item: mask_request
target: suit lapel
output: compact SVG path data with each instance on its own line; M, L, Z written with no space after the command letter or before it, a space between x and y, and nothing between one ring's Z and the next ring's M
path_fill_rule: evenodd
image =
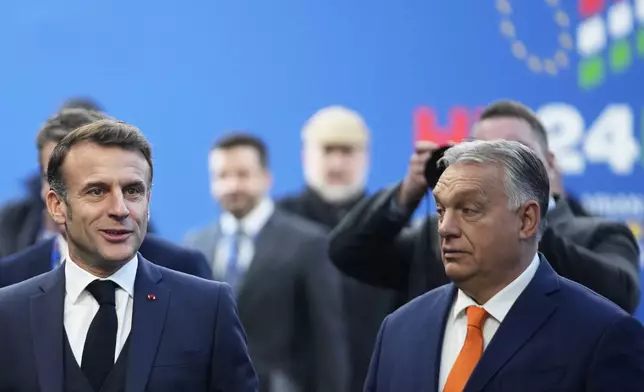
M255 239L253 257L252 261L238 289L238 299L241 304L242 300L246 306L255 298L255 295L261 295L261 291L256 288L267 280L262 271L272 263L275 258L275 252L267 252L266 249L279 249L274 246L280 243L280 235L277 224L278 216L276 218L277 210L269 219L260 231Z
M133 304L133 315L126 384L126 392L143 392L145 388L156 354L165 321L170 295L170 290L161 284L162 276L158 268L138 254L139 264L135 282Z
M557 276L545 258L541 257L540 265L533 279L516 301L501 324L485 351L483 356L474 371L465 389L466 392L477 392L482 390L491 379L511 358L538 330L549 318L556 309L558 304L548 295L558 290L559 286Z
M46 275L46 279L40 286L43 293L32 297L30 306L31 318L30 316L34 351L39 384L42 392L63 392L63 344L65 281L64 268L60 267Z
M426 312L426 319L423 324L424 328L418 332L418 336L423 337L428 340L418 342L416 348L419 352L417 357L422 359L417 362L419 366L418 373L427 375L426 385L429 389L422 389L431 392L438 392L439 379L443 340L447 318L449 316L451 308L456 292L456 288L453 284L449 284L442 289L442 293L429 308Z

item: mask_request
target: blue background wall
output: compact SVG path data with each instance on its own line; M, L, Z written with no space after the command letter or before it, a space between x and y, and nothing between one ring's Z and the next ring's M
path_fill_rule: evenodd
M312 112L328 104L345 104L363 113L374 133L373 158L369 188L374 189L403 177L412 140L413 112L419 105L433 108L442 124L447 126L449 109L459 106L473 108L507 96L518 99L537 109L556 103L565 103L575 109L557 117L569 125L553 126L553 141L574 140L572 151L559 149L561 157L579 153L583 165L566 176L566 186L601 212L640 223L644 206L644 188L641 152L644 58L636 49L637 31L644 26L635 20L625 39L631 49L631 61L618 73L607 68L604 80L589 90L578 85L578 67L582 60L575 48L584 18L574 1L449 1L409 0L402 2L371 0L308 2L291 0L247 1L136 2L117 0L106 2L32 0L0 3L0 54L0 115L2 122L0 201L18 196L22 191L20 181L36 168L35 131L67 95L90 94L104 104L110 114L139 126L153 143L157 175L153 194L152 215L162 235L178 241L189 228L209 222L217 211L208 194L206 156L211 141L228 128L250 128L269 142L276 179L275 195L301 187L299 128ZM611 120L634 116L631 126L604 125L610 135L619 127L634 136L638 147L632 167L619 174L605 162L593 162L581 147L591 125L609 104L625 104L626 112ZM514 55L500 24L510 22L529 52L541 58L554 55L559 48L565 51L569 64L554 75L536 73ZM607 21L610 7L623 2L634 6L636 1L608 2L598 14ZM611 39L597 56L609 60ZM575 135L574 112L584 121ZM614 204L597 204L601 196L623 208L617 212ZM620 144L612 154L620 155L626 144ZM564 8L550 5L565 2ZM573 45L566 48L566 36Z

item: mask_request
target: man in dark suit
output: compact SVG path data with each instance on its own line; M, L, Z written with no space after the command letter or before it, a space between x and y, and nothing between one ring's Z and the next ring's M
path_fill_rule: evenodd
M52 271L0 290L0 389L19 392L166 391L258 391L257 378L247 351L244 331L238 318L235 304L229 286L176 272L153 264L138 253L146 231L153 174L150 145L135 127L113 120L100 120L75 130L56 145L49 160L47 176L50 189L46 196L47 208L57 226L63 227L69 247L64 265Z
M263 142L253 135L236 133L225 136L214 144L209 157L212 195L224 211L213 226L188 234L185 245L202 251L210 261L215 279L228 282L236 291L241 321L247 333L249 350L259 376L262 392L339 392L346 391L349 376L345 329L342 316L340 284L340 275L330 262L327 255L327 236L323 229L308 221L275 208L272 200L268 196L271 180L268 167L267 149Z
M345 273L367 283L396 289L406 293L409 300L449 281L440 263L437 218L431 216L418 225L407 227L410 218L428 189L424 173L425 165L436 146L426 142L419 144L411 160L406 178L400 185L380 192L351 211L331 235L330 255L334 263ZM639 303L640 287L638 268L640 251L634 236L625 224L607 221L598 217L575 217L564 199L551 195L547 216L547 227L539 244L539 251L544 254L555 271L561 275L588 287L609 299L631 314ZM554 166L554 158L548 150L547 135L541 123L529 109L517 103L502 101L489 105L473 128L473 138L484 140L504 139L518 141L532 148L550 171Z
M537 252L549 202L548 174L539 157L529 148L517 142L497 140L466 142L448 149L440 163L446 167L433 191L438 210L441 257L445 272L453 282L420 296L388 317L381 327L365 387L366 392L428 391L456 392L513 391L640 391L644 382L644 327L620 308L585 287L557 275L544 257Z
M319 110L307 121L302 130L302 166L307 187L297 194L293 194L276 201L277 206L321 225L329 231L333 229L347 213L366 196L365 186L369 166L370 132L365 121L359 113L345 107L333 105ZM386 315L393 311L400 300L396 292L365 284L347 275L342 275L342 295L344 316L348 332L349 355L351 366L351 392L361 392L379 327Z

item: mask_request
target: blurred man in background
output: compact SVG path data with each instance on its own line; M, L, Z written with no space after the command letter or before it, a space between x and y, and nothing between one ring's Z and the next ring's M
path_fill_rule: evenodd
M327 233L316 225L295 215L276 209L269 195L272 180L268 164L268 151L263 141L252 135L244 133L233 133L216 142L209 155L212 195L224 211L213 225L187 235L186 245L201 251L209 259L215 280L224 281L230 284L236 292L240 318L247 333L250 353L259 375L262 392L342 392L347 390L349 376L346 336L342 314L340 275L328 259Z
M302 138L303 144L302 159L306 188L298 194L286 197L279 201L280 206L299 215L323 224L328 227L334 227L347 212L365 196L365 188L369 167L369 143L370 133L362 117L355 111L339 106L331 106L319 110L307 121L302 130Z
M410 229L404 228L429 188L425 175L425 166L437 146L425 141L417 144L404 180L398 185L382 191L354 208L332 234L330 249L331 258L342 271L365 282L406 292L409 300L448 282L439 255L439 242L436 217L428 217L422 225ZM584 285L609 299L631 314L636 308L640 298L639 265L639 247L632 233L626 225L593 217L575 217L565 199L551 193L549 209L546 217L548 225L539 244L539 250L548 260L557 273ZM548 169L551 182L553 177L554 157L548 147L547 132L539 120L527 107L515 102L501 101L486 107L473 129L473 138L483 140L503 139L520 142L535 151Z
M93 98L88 96L76 96L65 100L61 106L60 110L69 109L83 109L98 112L104 112L103 106Z
M369 152L370 132L363 118L355 111L339 106L330 106L317 111L303 127L302 134L303 147L302 154L302 163L307 186L300 194L286 197L278 202L280 207L322 225L329 230L333 229L352 207L366 196L365 187L369 166ZM343 276L343 288L344 316L348 326L352 374L352 384L351 391L361 391L379 326L383 319L395 306L395 292L365 285L348 276Z

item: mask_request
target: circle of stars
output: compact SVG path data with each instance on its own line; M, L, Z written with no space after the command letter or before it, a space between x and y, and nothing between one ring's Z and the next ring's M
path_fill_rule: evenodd
M549 75L557 75L560 70L569 67L569 57L568 53L573 49L573 38L569 31L570 25L570 17L561 7L558 0L545 0L546 4L554 9L554 20L560 30L558 34L558 45L554 54L550 57L542 57L530 52L524 42L518 37L516 27L510 18L513 11L509 0L496 0L496 7L501 16L500 28L501 32L511 42L511 51L516 58L526 63L529 69L535 73L540 73L544 72Z

